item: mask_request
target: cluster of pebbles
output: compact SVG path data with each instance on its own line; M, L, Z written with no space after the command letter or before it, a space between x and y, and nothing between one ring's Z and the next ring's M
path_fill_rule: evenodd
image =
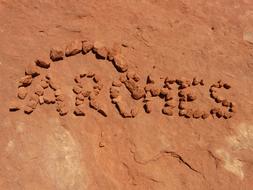
M120 88L124 85L130 93L132 98L136 100L138 100L144 97L145 95L145 93L144 88L139 85L140 77L136 72L132 71L128 71L126 75L124 74L121 75L119 79L112 82L112 86L110 89L110 97L112 101L116 106L121 116L125 118L132 118L136 117L139 111L138 108L134 108L130 109L130 112L128 109L128 104L126 103L122 100L122 96L120 94Z
M28 87L32 84L34 79L40 75L40 73L38 67L44 68L47 69L50 67L50 63L40 59L37 59L34 64L29 64L25 69L25 76L23 77L19 80L19 84L17 92L17 96L20 100L24 100L26 105L22 106L20 102L16 101L12 102L9 108L10 111L17 111L21 109L23 107L24 112L24 113L29 114L31 114L36 108L38 104L41 105L45 103L46 104L55 104L56 102L57 110L60 115L66 115L68 112L68 107L65 101L64 95L63 95L59 86L55 81L51 75L49 73L42 77L38 84L36 84L35 88L29 92Z
M217 107L213 108L212 108L210 113L214 116L219 117L217 118L222 118L227 119L231 118L236 111L236 107L234 102L229 101L225 98L222 98L224 97L218 95L217 90L222 88L226 89L230 89L231 87L229 84L225 83L220 80L216 83L211 85L210 90L209 88L210 96L210 97L214 99L216 103L220 104L225 108L227 108L227 111L222 111L222 109Z
M73 92L76 94L75 105L74 114L77 116L85 116L85 107L84 105L85 99L88 99L90 108L94 109L95 110L99 113L105 117L107 117L107 113L101 104L99 104L97 100L96 100L99 94L103 87L103 85L100 77L94 73L92 72L88 72L86 73L82 73L75 77L74 79L76 84L73 88ZM88 88L84 81L85 78L90 79L94 81L94 86L93 84L92 89Z

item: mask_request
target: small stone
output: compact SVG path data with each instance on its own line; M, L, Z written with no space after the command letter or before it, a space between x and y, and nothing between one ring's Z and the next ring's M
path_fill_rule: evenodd
M236 107L230 107L229 109L229 113L230 112L236 113L237 111Z
M137 87L136 90L135 88L131 94L132 98L136 100L138 100L144 97L145 95L145 90L143 88Z
M85 107L82 105L78 105L80 106L76 106L74 112L75 115L78 116L85 116L85 111L84 113Z
M167 88L161 88L160 91L160 96L165 97L166 97L167 94L169 94L169 89Z
M25 74L28 75L32 75L30 76L35 77L41 74L39 72L38 70L35 66L34 64L29 64L25 69Z
M210 98L217 99L218 97L218 96L216 92L214 91L212 91L210 95L212 97Z
M138 114L138 112L139 112L137 108L133 108L132 110L131 108L131 114L134 119Z
M34 109L28 106L25 106L24 109L24 113L29 114L31 114L32 113Z
M89 103L89 106L94 109L97 110L101 109L100 108L100 107L99 103L95 100L91 100Z
M223 87L226 89L230 89L231 87L229 84L225 83L224 82Z
M119 95L119 90L116 88L112 88L111 86L110 91L110 95L111 99L117 98Z
M203 118L201 119L207 119L208 118L210 114L206 112L203 112L201 117Z
M49 85L46 81L42 80L41 82L40 80L40 86L44 89L46 89Z
M229 107L230 106L230 102L228 100L224 99L222 102L222 105L225 107Z
M49 68L50 66L50 62L45 61L41 59L36 59L38 60L35 60L36 65L43 68Z
M197 99L196 95L195 95L192 93L188 93L187 96L187 101L193 101Z
M85 75L89 78L93 78L95 75L95 73L93 72L89 72Z
M162 109L162 113L169 116L173 116L173 109L172 109L169 107L165 107Z
M85 98L82 93L78 93L80 94L77 94L76 99L81 100L79 101L84 101Z
M174 100L175 101L171 100L170 101L166 101L164 105L166 107L176 108L177 106L177 102Z
M149 74L147 78L147 84L150 84L148 83L154 84L155 82L154 78L152 74Z
M127 79L126 75L122 74L119 79L121 83L125 83L127 80Z
M124 61L122 57L122 56L117 55L117 56L114 57L113 63L116 68L119 72L126 72L128 70L128 66Z
M97 49L96 54L99 58L106 59L108 55L108 49L106 47L102 47L102 48Z
M107 112L103 109L105 108L100 108L98 109L98 113L99 113L105 117L107 117Z
M173 99L173 95L170 91L165 97L165 101L168 101Z
M63 107L59 110L59 114L60 116L64 116L67 115L68 111L69 111L67 107L65 106Z
M66 57L75 55L81 52L82 50L82 42L77 40L73 41L68 44L67 45L65 51L65 53Z
M56 97L62 94L62 91L59 89L57 89L54 93L55 97Z
M228 119L232 117L232 113L228 112L225 112L224 111L223 116L224 119Z
M37 96L42 96L44 93L44 88L39 85L38 84L35 88L35 94L39 95Z
M57 102L56 104L56 108L57 112L60 112L62 108L66 107L66 104L63 102Z
M186 109L186 113L185 116L186 118L190 118L193 117L193 110L191 109Z
M84 40L82 43L82 50L83 54L87 54L89 52L93 49L94 45L93 43L87 40Z
M200 81L200 85L203 86L204 86L204 80L202 78Z
M84 103L84 101L79 99L76 99L75 101L75 105L78 106Z
M223 97L219 96L218 95L215 99L215 100L217 103L221 103L224 99Z
M201 83L200 82L200 81L195 78L197 77L194 77L192 83L193 86L195 86Z
M64 56L64 51L62 49L58 48L52 48L50 51L50 58L52 61L56 61L63 60Z
M55 98L54 93L50 92L46 92L45 94L44 92L43 98L45 103L48 104L54 104L55 102Z
M79 78L84 78L86 75L86 73L84 72L82 74L81 72L79 76L81 77Z
M81 87L76 85L76 86L73 87L73 92L77 94L81 93L82 92L82 88Z
M151 113L152 109L152 107L151 102L146 102L144 106L144 109L146 113Z
M50 78L49 84L50 88L54 90L58 90L60 87L56 82L51 79Z
M122 85L122 84L119 80L115 80L112 82L112 86L119 87L123 86Z
M88 98L90 100L95 100L97 95L93 92L92 91Z
M39 96L39 103L40 105L44 104L44 100L43 96Z
M38 95L34 93L35 94L31 94L29 98L29 101L35 101L37 104L39 101L39 96Z
M188 113L187 112L186 110L179 110L179 116L184 116Z
M9 110L10 112L14 112L20 110L21 108L21 106L19 102L17 101L13 101L10 103Z
M91 93L91 91L86 90L82 90L82 92L81 92L84 97L89 97Z
M121 52L121 48L119 44L114 43L112 48L109 48L108 51L108 57L107 55L108 59L108 60L113 61L113 60L115 56L120 54Z
M152 96L159 96L160 92L160 88L158 87L153 86L150 90Z
M178 106L179 110L180 108L181 110L186 109L187 105L186 107L186 102L184 101L180 101Z
M220 118L223 116L223 112L220 110L218 110L216 114L217 117Z
M178 95L180 97L187 97L187 91L183 90L179 90Z
M80 84L82 82L81 77L81 73L80 76L75 76L74 80L75 82Z
M94 82L97 83L101 82L101 77L100 77L97 75L96 74L93 78Z
M171 79L168 77L166 77L164 81L165 85L166 83L170 84L174 84L176 81L177 80Z
M27 104L26 106L28 106L32 108L32 109L36 109L38 102L34 100L30 100Z
M215 87L211 86L209 89L209 92L212 93L212 92L216 93L217 91Z
M59 94L56 98L56 101L61 102L65 101L65 97L62 93L60 96Z
M24 99L25 99L28 93L25 87L19 87L18 90L17 97L23 100Z
M19 82L20 84L20 86L25 86L23 87L29 86L32 82L32 76L31 75L27 75L27 76L21 78Z
M210 113L214 115L221 110L219 109L221 108L212 108L210 112Z
M198 110L195 110L193 113L193 118L198 119L202 117L202 112Z

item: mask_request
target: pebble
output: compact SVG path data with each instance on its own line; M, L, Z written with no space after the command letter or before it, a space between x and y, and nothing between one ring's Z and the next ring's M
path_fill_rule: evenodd
M169 107L165 107L162 109L162 113L169 116L173 116L173 109Z
M37 59L35 62L37 66L44 68L49 68L50 66L50 62L45 61L41 59Z
M73 56L81 52L82 50L82 42L77 40L73 41L66 45L65 54L66 57Z
M32 75L30 76L35 77L41 74L39 72L38 70L34 64L28 64L30 65L26 66L25 70L25 74L28 75Z
M93 49L94 45L93 43L87 40L84 40L82 43L82 52L83 54L87 54L89 52Z
M128 66L124 61L122 57L122 56L117 55L117 56L114 57L113 63L116 68L119 72L126 72L128 70Z
M78 105L80 106L76 106L74 110L74 114L77 116L85 116L85 111L84 113L85 107L82 105Z
M23 100L24 99L25 99L28 93L25 87L19 87L18 90L17 97Z
M64 56L64 51L60 48L51 48L50 53L50 58L52 61L56 61L63 60Z
M24 108L24 113L29 114L31 114L32 113L34 109L30 108L32 107L26 106Z
M10 112L14 112L20 110L21 108L21 104L17 101L13 101L10 103L9 110Z
M25 86L23 87L29 86L32 82L32 76L31 75L27 75L27 76L21 78L19 82L21 85L19 86Z

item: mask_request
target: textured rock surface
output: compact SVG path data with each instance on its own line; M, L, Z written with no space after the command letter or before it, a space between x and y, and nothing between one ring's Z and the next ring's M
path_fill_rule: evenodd
M0 2L0 122L0 190L99 190L206 190L248 190L252 189L253 173L253 110L252 81L253 65L252 44L253 2L249 0L215 0L211 1L197 0L164 0L156 1L152 0L138 1L134 0L104 1L94 1L66 0L58 1L6 0ZM163 88L165 78L168 77L167 83L174 101L173 116L168 116L161 113L166 100L157 96L149 98L148 104L151 112L147 115L143 108L143 99L134 100L123 84L120 88L121 99L118 104L126 118L122 118L115 105L111 103L109 90L113 81L121 77L111 61L104 59L97 60L94 54L90 51L92 43L83 44L83 53L65 58L65 48L67 43L76 39L94 41L103 41L106 47L112 47L114 42L119 43L121 50L119 55L124 57L124 62L117 62L119 71L134 70L140 77L140 86L144 86L148 75L152 73L156 85ZM16 92L19 80L24 76L25 67L39 57L49 56L51 47L60 47L64 50L51 51L51 59L61 61L51 62L49 69L39 68L40 76L25 79L28 95L24 100L18 99L22 106L26 105L35 87L50 70L65 96L57 96L55 104L37 104L36 109L29 107L22 107L16 112L9 112L10 102L18 98ZM87 96L79 109L85 114L84 118L74 116L76 94L72 91L75 76L90 71L101 76L104 87L96 98L105 107L107 117L103 117L98 111L90 108ZM174 81L183 77L192 83L182 90L190 89L197 98L193 101L186 102L185 116L178 117L178 86ZM214 83L220 88L214 88L216 97L222 97L229 102L235 102L237 106L226 107L210 98L209 87ZM68 115L60 116L56 110L60 102L69 103ZM207 114L215 107L219 108L215 114L211 114L206 119L198 118L200 114L194 114L195 109ZM109 50L108 59L113 60L119 50ZM46 96L48 90L52 93L48 99L53 99L54 91L44 83ZM83 89L95 83L90 79L84 85ZM202 78L205 82L205 86L198 84ZM217 117L218 110L222 112L222 117ZM194 76L197 80L193 83L199 85L192 85ZM68 110L58 110L64 113ZM221 79L223 83L216 83Z

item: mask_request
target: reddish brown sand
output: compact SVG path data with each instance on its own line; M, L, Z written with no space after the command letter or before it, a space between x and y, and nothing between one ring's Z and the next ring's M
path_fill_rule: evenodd
M253 3L249 0L168 0L145 0L93 1L67 0L63 1L1 0L0 5L0 137L0 190L128 190L179 190L183 189L196 190L250 190L253 186L253 54ZM107 47L116 47L122 50L115 58L115 65L110 61L97 58L91 51L84 55L80 51L80 42L86 40L96 42L94 50L100 58L107 56ZM25 75L25 71L32 74L34 67L25 68L39 59L47 62L38 62L36 68L40 74L32 79L32 84L18 90L23 100L17 97L19 81ZM68 44L68 55L80 53L53 63L49 58L50 49L54 47L64 48ZM84 85L78 74L89 74ZM76 85L85 91L74 93L72 88ZM210 87L214 84L219 87L219 80L226 85L222 88ZM179 91L176 84L171 84L175 78L183 90ZM45 90L38 85L43 77ZM112 60L115 52L111 52L108 59ZM45 76L52 79L48 86ZM26 82L30 83L31 78L27 74ZM195 76L194 85L189 84ZM36 91L41 97L32 94ZM144 88L148 76L148 85ZM88 78L95 73L95 78ZM159 93L166 98L159 98ZM91 88L92 94L86 91ZM87 49L89 44L85 41Z

